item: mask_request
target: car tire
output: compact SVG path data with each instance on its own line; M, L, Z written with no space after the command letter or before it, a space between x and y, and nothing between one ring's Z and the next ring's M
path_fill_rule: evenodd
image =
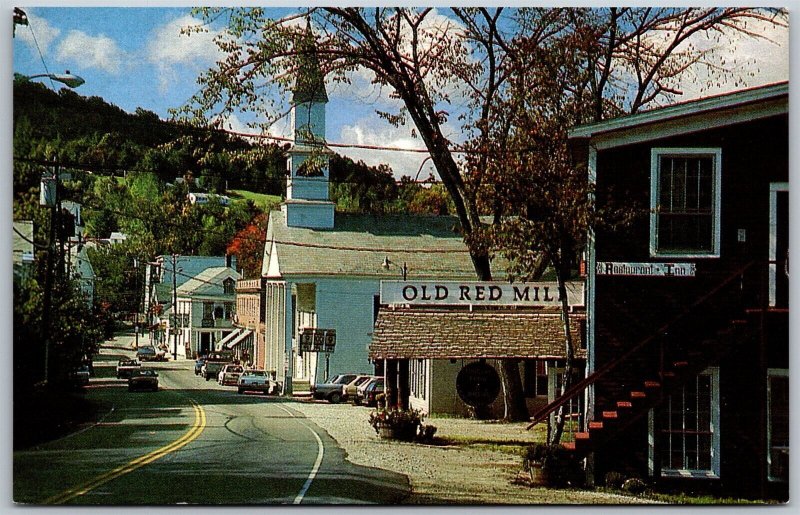
M238 392L239 394L243 394L245 390L242 388L238 388Z
M337 392L332 392L328 397L328 401L335 404L340 402L341 398L341 394Z

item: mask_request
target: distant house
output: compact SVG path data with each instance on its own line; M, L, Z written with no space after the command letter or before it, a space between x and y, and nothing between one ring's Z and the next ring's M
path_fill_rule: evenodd
M186 196L191 204L197 204L202 205L207 204L210 202L216 202L223 206L230 206L230 199L228 196L205 193L190 193Z
M69 245L69 265L75 278L79 283L82 292L86 299L87 303L92 306L94 298L94 289L96 276L92 265L88 256L88 249L97 247L98 243L93 241L85 242L73 239Z
M236 286L236 313L234 317L234 325L243 336L225 342L226 346L233 349L235 355L243 362L264 365L266 352L265 345L265 314L264 310L265 282L263 278L256 279L238 280ZM276 374L277 370L273 369L269 371Z
M82 215L82 206L80 203L63 200L61 202L62 209L69 213L73 217L74 227L74 233L69 236L73 237L83 236L85 231L84 222Z
M127 235L123 233L119 232L112 232L107 240L112 245L121 243L127 240Z
M173 296L174 292L173 287L177 288L209 268L218 267L229 267L235 270L236 266L236 256L192 256L182 255L176 256L173 263L173 256L167 255L162 255L146 265L144 293L145 291L144 311L148 316L150 321L151 339L154 344L161 345L169 344L169 350L173 351L173 339L169 337L170 319L172 312Z
M233 320L235 312L235 284L240 274L230 267L212 267L191 278L177 289L177 303L173 310L176 333L172 342L167 342L167 346L177 344L178 357L192 358L196 355L202 355L214 351L222 350L223 339L234 331Z
M599 201L639 207L643 215L628 230L613 232L600 230L590 239L587 313L588 377L564 398L586 398L584 429L569 445L580 457L588 457L597 482L612 470L695 491L704 489L735 496L788 496L789 438L789 140L788 83L781 83L688 102L575 128L571 134L577 159L586 164Z
M35 258L33 238L34 227L32 221L20 221L18 222L13 222L13 232L12 236L13 246L13 272L15 281L24 281L31 277Z

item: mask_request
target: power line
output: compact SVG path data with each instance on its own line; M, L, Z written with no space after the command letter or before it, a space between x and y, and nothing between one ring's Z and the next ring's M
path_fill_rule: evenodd
M123 168L98 165L74 162L68 162L60 161L59 165L72 171L88 173L93 175L97 171L112 172L111 177L124 178L127 173L152 173L158 176L158 173L151 170L145 170L134 168ZM440 184L440 181L433 179L417 180L406 176L408 180L397 179L393 179L394 184L398 185L407 184ZM15 156L14 159L18 161L46 166L53 166L55 162L42 159ZM332 184L351 184L365 186L369 186L373 185L365 181L351 180L345 180L328 177L328 182ZM260 182L283 184L290 178L287 176L277 177L265 176L259 179ZM383 183L377 182L374 185L381 185ZM122 173L116 176L114 172Z

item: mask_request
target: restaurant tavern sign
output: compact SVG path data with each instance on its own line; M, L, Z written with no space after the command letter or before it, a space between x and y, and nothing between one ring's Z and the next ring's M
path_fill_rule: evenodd
M650 276L673 277L695 277L696 267L695 263L658 263L654 262L648 263L612 262L597 262L596 267L596 275L603 275L626 276Z
M380 285L381 304L424 305L465 305L551 307L561 307L558 293L558 286L556 282L519 283L442 281L426 282L404 281L384 281ZM584 287L582 282L567 283L567 298L569 306L584 306Z

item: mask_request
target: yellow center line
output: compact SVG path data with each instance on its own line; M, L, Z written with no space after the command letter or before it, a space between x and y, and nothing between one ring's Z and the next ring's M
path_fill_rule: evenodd
M170 444L137 458L126 464L100 475L81 485L46 499L42 504L62 504L86 493L110 481L135 470L179 449L198 438L206 426L206 414L202 407L192 401L195 414L195 421L193 426L187 433Z

